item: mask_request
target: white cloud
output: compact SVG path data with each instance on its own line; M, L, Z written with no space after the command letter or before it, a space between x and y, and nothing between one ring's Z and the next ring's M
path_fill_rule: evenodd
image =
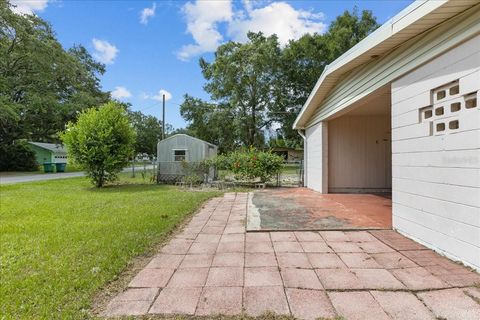
M325 16L321 13L315 13L303 10L297 10L287 3L283 2L275 2L261 8L252 8L247 6L247 12L230 22L228 28L228 33L234 40L242 42L247 41L247 31L262 32L267 36L277 34L280 45L286 45L291 38L295 40L308 33L321 33L325 31L326 25L322 21Z
M106 64L112 64L117 55L118 51L119 51L115 46L104 40L94 39L92 41L95 51L92 56L99 61Z
M165 101L169 101L172 97L172 94L166 90L164 89L160 89L157 95L152 96L151 99L159 101L162 101L163 99L163 95L165 95Z
M18 14L34 14L34 12L40 12L44 10L47 6L48 4L48 0L11 0L10 2L12 11Z
M231 21L233 13L231 0L225 1L196 1L195 3L189 2L183 6L183 12L187 21L187 32L191 34L196 44L191 44L183 46L176 56L182 60L187 60L192 57L207 52L212 52L220 45L223 40L223 35L217 30L218 23Z
M145 25L148 24L148 20L153 17L155 16L156 7L156 3L153 3L151 8L148 7L143 9L140 13L140 23L145 24Z
M227 34L231 39L241 42L246 42L248 31L261 32L268 36L276 34L282 46L287 44L289 40L299 38L307 33L321 33L325 31L326 26L323 22L324 14L294 8L289 4L283 1L270 3L266 6L264 3L245 0L241 3L242 9L233 10L231 0L225 1L202 1L198 0L194 3L189 2L183 6L183 12L187 21L187 33L191 34L196 43L183 46L177 54L178 59L186 61L195 56L208 52L214 52L220 44L224 41L224 37L219 30L219 25L226 24Z
M153 100L162 101L163 99L163 95L165 95L165 99L166 101L171 100L172 96L172 94L166 90L164 89L160 89L157 94L153 95L150 95L144 92L143 91L140 95L140 98L146 100L150 99Z
M111 96L116 99L121 100L121 99L130 98L132 95L130 91L126 88L122 86L118 86L111 92Z

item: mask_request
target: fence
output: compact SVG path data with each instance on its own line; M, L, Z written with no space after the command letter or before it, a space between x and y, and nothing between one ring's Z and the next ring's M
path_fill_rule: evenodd
M196 162L174 161L176 162L158 162L157 179L157 183L171 183L171 184L182 181L187 177L191 178L193 180L197 179L200 182L205 182L213 180L216 178L216 170L213 168L206 168L202 166L202 163Z
M217 176L217 170L213 168L206 168L202 167L201 163L193 162L158 162L157 178L157 182L160 183L174 184L185 180L201 182L211 182L216 180ZM304 174L303 161L292 163L285 163L280 171L271 183L279 187L300 187L304 185ZM235 181L232 175L226 179L224 178L221 180L231 181ZM236 182L241 184L241 180ZM222 175L226 175L224 171Z
M298 162L285 162L283 166L281 171L277 174L276 185L278 187L300 187L304 186L304 171L303 160Z

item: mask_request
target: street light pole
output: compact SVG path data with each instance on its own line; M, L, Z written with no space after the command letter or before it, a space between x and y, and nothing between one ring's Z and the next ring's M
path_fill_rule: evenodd
M162 95L163 105L162 122L162 140L166 139L165 138L165 94Z

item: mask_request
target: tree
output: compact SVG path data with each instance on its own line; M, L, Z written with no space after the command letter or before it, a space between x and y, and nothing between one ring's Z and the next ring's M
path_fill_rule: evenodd
M355 7L352 12L346 11L333 22L325 34L306 34L299 39L290 41L285 48L280 48L276 36L266 37L260 33L249 33L247 43L228 42L217 49L214 61L209 63L204 59L200 59L200 66L206 81L204 88L210 95L213 105L189 96L182 105L182 115L189 123L188 129L198 136L225 143L219 138L223 132L221 126L228 126L227 147L219 145L221 150L228 150L237 145L262 147L265 143L265 130L275 127L278 138L284 140L287 145L301 146L303 142L297 132L292 129L293 123L311 91L326 66L364 38L378 27L376 20L370 11L359 12Z
M184 132L191 135L219 146L219 152L224 152L233 150L241 143L238 139L238 133L235 127L235 110L227 105L217 105L205 102L204 100L194 98L185 94L184 101L181 105L180 110L181 116L190 123Z
M332 62L375 30L379 26L371 11L363 10L360 15L356 6L352 12L346 11L334 20L325 34L307 34L295 41L290 41L282 53L281 76L285 102L278 111L276 121L281 124L280 133L286 140L300 140L299 135L292 129L293 123L301 108L306 101L315 84L326 66Z
M105 71L104 65L95 61L83 46L75 46L66 52L57 40L51 26L39 17L34 15L20 15L13 12L8 2L1 0L0 5L0 129L1 134L0 143L3 147L13 144L16 139L25 139L48 142L59 142L57 133L65 128L65 123L75 119L79 111L105 103L109 100L109 94L101 91L99 78Z
M126 111L120 106L114 102L110 102L97 108L92 108L81 112L76 123L70 122L67 124L67 128L61 135L61 139L65 143L70 157L86 171L87 175L95 185L97 187L102 187L107 182L116 180L119 172L128 165L128 159L134 154L135 132L130 123Z
M358 12L358 8L354 7L351 13L346 9L343 14L337 17L331 24L325 36L328 50L328 62L330 63L359 42L379 27L375 17L372 12L368 10L364 10L360 13Z
M38 165L36 161L35 153L33 152L25 141L19 141L15 144L3 145L0 144L0 171L33 171L38 170Z
M154 117L150 115L146 115L139 111L129 111L128 113L131 124L132 123L133 127L136 132L135 153L146 153L152 155L156 153L158 141L162 139L162 122L158 120Z
M204 58L200 59L200 67L207 82L204 88L215 102L234 116L234 122L237 136L244 146L262 146L264 142L263 129L271 124L269 113L281 99L281 92L279 86L279 59L281 51L276 36L265 37L262 33L256 33L248 32L248 42L242 44L231 41L219 47L215 54L215 60L209 64Z

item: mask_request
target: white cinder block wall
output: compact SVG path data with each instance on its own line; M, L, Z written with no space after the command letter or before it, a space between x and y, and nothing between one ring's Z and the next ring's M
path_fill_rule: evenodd
M305 136L306 147L305 150L305 182L307 187L319 192L328 193L328 131L327 122L321 122L306 129Z
M476 36L392 83L392 154L393 226L400 232L456 260L460 260L480 271L480 96L480 36Z

